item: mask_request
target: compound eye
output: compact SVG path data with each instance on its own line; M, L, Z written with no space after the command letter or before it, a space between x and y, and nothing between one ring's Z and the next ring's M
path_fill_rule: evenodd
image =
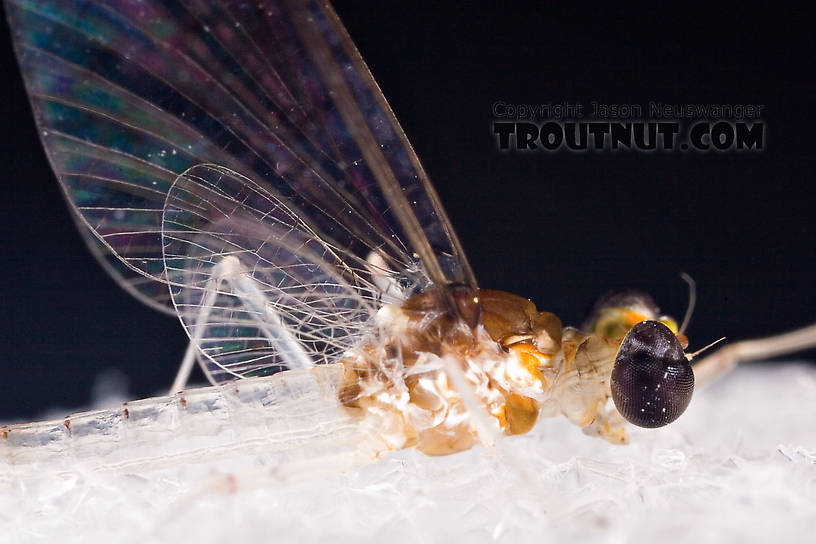
M691 400L694 384L694 374L681 345L674 333L665 325L657 321L642 321L631 328L620 345L613 368L611 379L612 398L618 411L628 422L641 427L654 428L670 424L683 413Z

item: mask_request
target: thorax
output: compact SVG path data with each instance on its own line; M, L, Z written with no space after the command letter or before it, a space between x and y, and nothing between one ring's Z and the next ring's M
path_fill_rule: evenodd
M563 328L559 319L550 312L539 312L530 300L501 291L481 290L478 295L482 318L473 328L450 316L437 293L424 293L408 299L401 306L387 305L379 311L374 339L356 350L344 361L345 371L341 400L346 407L368 417L377 431L392 449L414 446L425 453L443 455L470 448L477 440L460 394L449 383L444 365L452 363L462 369L475 395L503 434L512 435L528 432L540 417L563 413L578 425L587 426L593 422L608 398L610 366L616 347L607 341L571 328Z

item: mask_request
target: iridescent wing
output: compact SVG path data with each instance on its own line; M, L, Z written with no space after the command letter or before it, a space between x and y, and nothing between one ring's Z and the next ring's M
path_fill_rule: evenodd
M94 252L108 263L107 269L131 292L154 305L168 305L162 246L162 216L165 199L178 176L197 164L218 164L245 177L298 208L311 227L345 252L360 256L375 250L390 269L405 274L407 283L420 287L457 282L475 286L473 275L436 195L393 114L333 10L323 2L298 1L108 0L6 0L6 7L27 89L51 164Z
M152 306L174 309L207 360L204 365L213 381L265 372L298 359L297 344L316 362L331 360L361 337L382 294L378 276L407 294L435 284L462 283L475 288L475 279L432 186L380 91L332 9L326 3L301 0L270 2L171 0L6 0L6 8L26 85L49 159L92 250L127 290ZM222 261L235 254L238 268L255 283L266 302L256 306L236 284L225 286Z

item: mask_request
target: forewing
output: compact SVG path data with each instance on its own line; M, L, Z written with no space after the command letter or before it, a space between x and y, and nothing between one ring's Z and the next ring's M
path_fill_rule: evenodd
M151 302L165 305L166 290L156 283L167 283L162 255L162 213L167 195L180 174L200 163L218 164L245 177L298 210L313 231L324 233L339 250L361 257L377 251L389 270L401 272L404 284L424 288L430 283L461 282L475 287L472 273L433 189L391 111L334 12L323 2L103 0L6 0L6 7L27 89L51 164L97 256L119 260L106 266L128 290Z

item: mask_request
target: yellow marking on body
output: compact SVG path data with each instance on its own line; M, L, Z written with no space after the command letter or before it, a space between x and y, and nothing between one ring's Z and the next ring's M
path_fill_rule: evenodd
M509 346L509 349L515 353L523 368L535 379L541 382L542 387L547 388L547 381L540 370L544 367L549 366L552 357L551 355L543 354L532 344L526 343L518 343Z
M639 312L628 310L623 310L622 312L626 325L630 327L649 319L649 317Z
M500 428L504 431L507 427L508 422L507 420L506 403L502 405L496 410L490 413L498 420Z
M659 322L667 326L671 330L673 334L677 335L679 332L679 327L677 323L674 319L670 317L665 316L660 318Z

